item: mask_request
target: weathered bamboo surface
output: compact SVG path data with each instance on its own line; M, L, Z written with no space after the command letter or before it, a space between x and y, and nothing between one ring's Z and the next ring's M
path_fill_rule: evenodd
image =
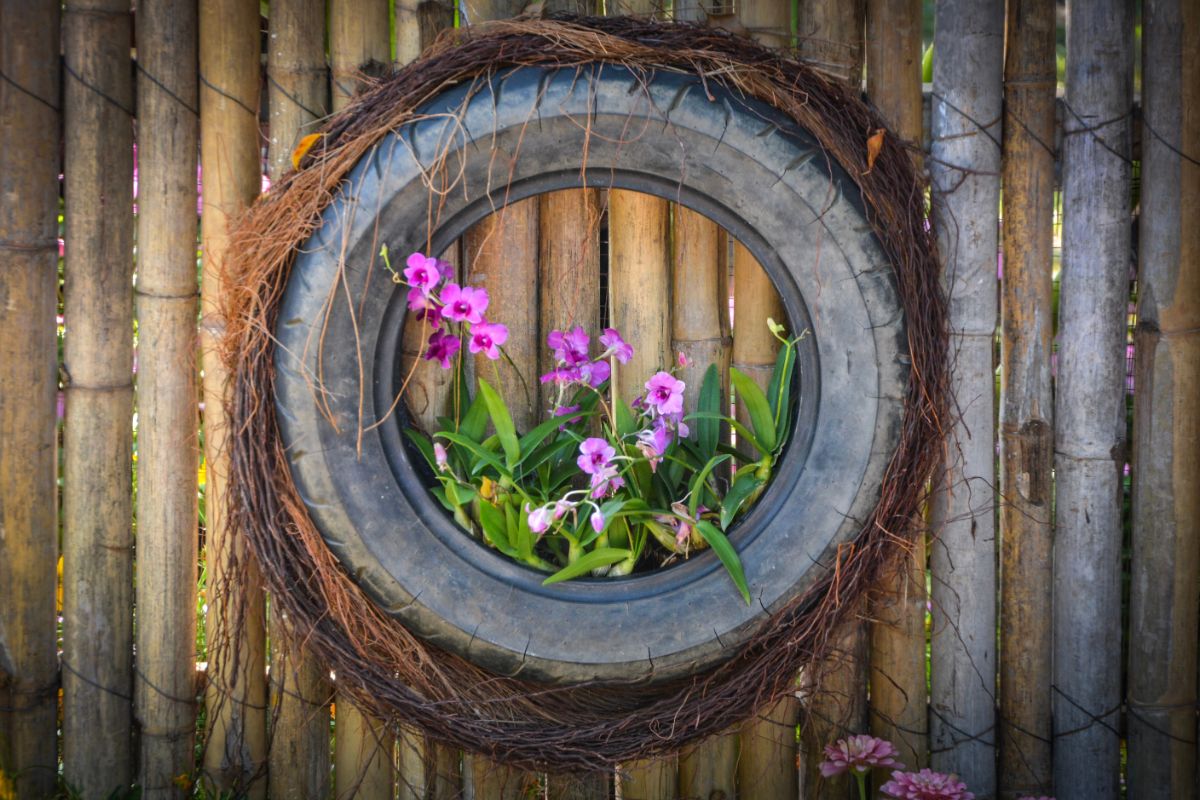
M997 216L999 196L1003 22L1003 4L997 0L952 3L944 0L937 5L931 171L950 312L951 353L955 363L951 383L959 416L950 432L945 469L934 485L933 523L936 534L931 553L933 616L931 655L931 763L936 770L959 774L980 799L995 797L996 584L994 507L995 465L993 348L996 323Z
M133 91L130 52L132 25L128 4L113 0L102 4L66 2L63 16L65 229L64 314L67 330L63 351L66 403L63 449L63 781L81 793L102 797L133 782L132 725L133 554L131 473L133 390L132 375L133 163Z
M228 380L217 349L224 333L222 268L231 220L258 195L261 184L258 119L260 62L259 6L235 0L214 0L200 5L199 26L201 158L203 173L202 249L204 253L201 302L200 349L204 372L204 445L207 469L206 510L206 559L209 571L208 598L208 678L206 696L208 738L204 761L204 777L218 788L243 792L254 798L266 796L262 767L267 758L265 618L264 601L256 569L230 528L226 503L228 456L225 444L228 434L224 404Z
M197 496L198 442L197 438L196 317L198 303L196 175L198 138L197 7L186 0L143 0L135 17L138 46L138 243L136 303L138 318L138 475L137 666L134 689L140 751L138 781L146 798L173 797L180 791L174 778L191 771L194 759L196 674Z
M1005 123L1003 127L1002 181L1004 185L1000 429L1000 512L1001 562L1000 645L999 786L1002 798L1049 794L1052 782L1050 737L1053 414L1051 375L1053 236L1055 56L1055 4L1050 0L1023 0L1009 3L1005 66Z
M334 800L348 800L355 797L364 800L390 800L394 795L395 769L395 733L382 723L365 715L339 694L335 715L336 729L335 744L344 738L348 746L336 746L334 758Z
M928 713L926 679L926 569L928 552L923 534L886 574L870 598L869 664L870 668L870 732L895 744L905 765L914 770L928 764ZM921 26L921 0L869 0L866 6L866 55L867 95L891 124L886 134L919 144L922 139ZM924 527L923 518L912 523Z
M362 78L379 77L391 63L388 0L329 0L329 40L330 86L332 110L336 112L346 107L362 85Z
M1121 699L1121 622L1122 472L1126 458L1125 382L1126 310L1129 296L1131 91L1133 26L1130 5L1120 2L1071 3L1066 82L1066 108L1063 145L1063 246L1055 418L1056 519L1053 591L1053 711L1055 791L1060 800L1117 798L1119 791L1119 737L1115 732Z
M1200 409L1195 401L1200 388L1200 209L1200 29L1200 6L1184 2L1147 2L1143 7L1143 97L1140 218L1133 473L1133 548L1130 629L1128 694L1129 754L1128 791L1130 797L1196 798L1198 791L1195 715L1200 564Z
M0 295L0 411L0 581L5 596L0 606L0 735L0 760L16 796L49 797L56 787L56 703L58 668L55 601L57 540L55 393L57 378L55 316L57 308L56 227L58 196L60 109L59 2L0 0L0 70L7 79L0 83Z
M331 691L327 671L302 651L300 643L290 640L285 618L272 605L270 617L270 656L269 687L270 697L268 793L272 800L283 800L327 796L330 790L329 705ZM268 173L272 183L278 182L291 167L291 156L297 145L328 112L329 98L328 70L325 65L325 4L319 0L275 0L270 7L267 54L269 138Z

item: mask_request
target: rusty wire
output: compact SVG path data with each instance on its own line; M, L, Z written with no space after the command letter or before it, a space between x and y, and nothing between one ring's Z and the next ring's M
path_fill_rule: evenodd
M622 762L664 755L748 718L771 702L796 691L798 672L807 669L806 689L819 684L820 663L832 646L831 636L888 569L896 568L918 531L928 479L941 460L949 410L946 300L940 285L937 249L927 210L926 182L915 170L911 146L888 134L872 166L867 165L867 139L886 124L872 107L834 80L788 56L721 30L633 19L562 16L551 19L501 21L448 32L418 61L377 84L350 107L328 120L321 137L295 170L243 216L235 228L226 278L228 289L223 355L232 378L228 396L231 523L246 546L294 640L337 674L338 690L366 712L396 726L417 726L432 739L523 768L554 771L611 770ZM657 70L685 71L775 106L806 128L861 187L868 216L894 268L906 320L911 367L901 438L884 476L878 507L815 587L773 615L734 657L707 672L668 682L597 682L551 687L494 674L421 640L369 601L328 549L293 485L276 424L273 400L273 325L296 249L312 234L347 173L383 137L413 117L413 109L443 90L518 65L578 66L599 61L617 63L644 74ZM241 608L239 571L257 569L241 560L221 588L231 609Z

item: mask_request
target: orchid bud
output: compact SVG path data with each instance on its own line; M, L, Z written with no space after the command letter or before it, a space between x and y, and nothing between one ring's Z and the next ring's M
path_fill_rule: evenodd
M605 524L605 519L601 511L597 509L590 517L591 526L596 533L599 533L603 531Z
M551 522L550 513L546 506L542 506L532 510L527 502L525 509L528 515L528 524L531 531L536 534L544 533L549 527Z
M449 471L448 465L447 452L444 446L439 442L434 442L433 448L436 464L439 471Z
M553 514L554 520L560 520L569 511L575 506L571 503L563 499L559 499L555 503Z

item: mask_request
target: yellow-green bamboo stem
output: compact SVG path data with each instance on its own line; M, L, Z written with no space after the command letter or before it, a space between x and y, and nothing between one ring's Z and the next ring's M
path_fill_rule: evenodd
M208 679L206 697L208 732L203 775L213 786L258 797L266 796L262 768L266 758L265 612L260 579L242 544L232 536L225 496L228 472L226 397L228 379L217 350L224 331L222 270L231 219L255 198L260 188L259 136L257 114L259 95L259 6L244 0L214 0L200 4L201 142L203 181L202 249L204 254L200 343L204 370L204 439L207 470L206 502L208 585Z
M197 434L196 337L197 284L195 263L197 228L195 175L198 141L197 4L183 0L145 0L136 13L139 70L138 79L139 183L137 312L138 316L138 481L137 666L134 701L140 747L138 782L145 798L176 797L180 788L174 780L192 770L196 707L195 639L197 566Z
M133 33L128 3L111 0L103 4L67 2L64 9L65 107L65 315L64 365L66 405L64 436L63 541L63 737L64 781L81 794L105 796L132 783L131 711L133 614L131 463L132 430L132 120L133 90L129 48Z
M379 720L365 715L347 699L347 694L339 694L335 713L334 800L349 800L354 797L363 800L390 800L394 797L395 767L395 732Z
M59 160L59 1L0 0L0 72L7 78L0 84L0 179L4 200L0 205L0 295L7 299L0 304L0 498L0 586L6 587L0 615L0 758L16 797L44 797L54 793L57 779L56 726L57 651L55 602L57 539L55 395L57 377L55 319L57 301L56 236Z

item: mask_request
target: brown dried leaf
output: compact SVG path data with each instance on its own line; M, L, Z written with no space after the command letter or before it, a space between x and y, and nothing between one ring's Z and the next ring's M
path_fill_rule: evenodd
M883 146L885 135L885 129L879 128L867 139L867 171L861 174L865 175L869 174L873 169L874 164Z

